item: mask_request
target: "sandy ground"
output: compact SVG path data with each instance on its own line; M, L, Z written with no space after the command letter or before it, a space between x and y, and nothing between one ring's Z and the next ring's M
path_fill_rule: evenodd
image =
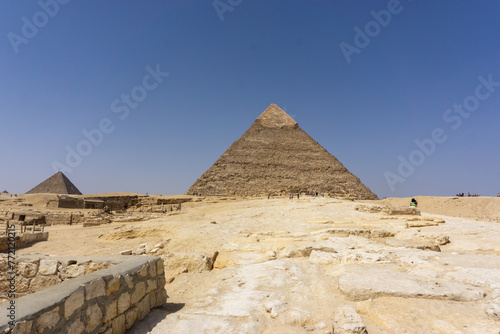
M416 196L415 199L417 200L419 209L425 212L435 214L475 219L480 220L490 220L500 222L500 197L444 197L422 196ZM367 201L365 202L392 206L405 206L409 205L411 198L387 198L379 201Z
M372 205L326 198L221 200L215 199L194 203L184 203L182 212L149 221L118 223L84 228L80 225L48 227L50 241L37 243L18 252L58 255L98 255L115 254L128 249L134 250L144 243L152 245L163 242L164 248L157 253L165 259L167 280L172 280L166 287L169 297L166 306L155 310L144 320L133 327L129 333L332 333L332 321L336 308L345 304L355 306L370 333L500 333L500 320L497 314L500 309L500 223L444 215L455 202L460 204L453 212L480 219L487 212L500 212L500 199L492 198L439 199L422 197L417 199L423 212L423 217L391 216L355 211L357 205ZM211 258L218 252L213 271L206 268L192 269L200 257ZM405 204L410 199L389 199L373 203ZM426 207L438 212L434 214L425 213ZM363 284L370 284L368 290L359 290ZM480 210L473 206L481 202ZM409 223L416 223L416 227L408 227Z

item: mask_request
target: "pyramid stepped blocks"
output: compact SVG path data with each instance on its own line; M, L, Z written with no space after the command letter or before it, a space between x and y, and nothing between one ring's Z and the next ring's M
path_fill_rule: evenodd
M335 196L343 196L364 199L377 199L376 195L324 148L299 127L298 123L275 104L271 104L255 121L249 129L236 141L227 150L190 188L186 194L198 194L213 196L256 196L270 194L286 194L300 192L315 192L324 193Z
M61 172L58 172L52 176L41 183L26 193L28 194L45 193L66 194L79 195L83 195L70 180Z

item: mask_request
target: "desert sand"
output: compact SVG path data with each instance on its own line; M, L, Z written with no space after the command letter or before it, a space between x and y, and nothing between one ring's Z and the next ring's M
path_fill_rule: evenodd
M365 328L370 333L500 333L500 225L496 220L500 209L500 198L465 198L461 199L417 197L423 215L388 215L376 210L381 205L408 205L410 199L387 199L382 201L360 202L318 197L303 197L299 199L277 198L209 198L196 202L183 204L182 210L144 221L123 220L104 225L84 228L80 225L59 225L47 227L50 239L20 250L20 254L35 253L57 255L98 255L117 254L125 250L135 250L145 243L148 250L161 243L153 252L165 260L168 299L166 305L151 312L146 319L134 326L129 333L333 333L332 323L335 319L336 333L342 328ZM351 311L362 320L360 325L345 322Z

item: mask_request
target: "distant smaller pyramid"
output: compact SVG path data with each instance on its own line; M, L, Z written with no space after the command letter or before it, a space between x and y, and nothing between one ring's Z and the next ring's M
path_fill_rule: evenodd
M8 194L10 193L6 190L2 191L2 194Z
M70 180L61 172L58 172L52 176L41 183L26 193L26 194L45 193L65 194L82 195L82 194Z

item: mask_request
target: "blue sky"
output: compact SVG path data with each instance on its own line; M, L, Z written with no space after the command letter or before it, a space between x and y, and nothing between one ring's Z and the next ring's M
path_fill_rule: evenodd
M116 192L125 191L155 194L182 194L252 123L269 104L276 103L299 122L300 126L337 158L379 196L450 195L467 192L493 196L500 192L500 143L498 127L500 120L500 42L500 3L493 1L463 1L449 2L411 1L242 0L198 1L51 1L11 1L0 2L0 134L1 144L0 191L25 192L54 173L54 161L68 169L64 172L83 193ZM107 132L94 136L94 145L82 134L84 130L96 134L103 121ZM67 161L68 149L81 154L79 159ZM453 111L453 106L465 103L471 111ZM358 50L345 56L340 45ZM161 72L156 81L149 72ZM424 149L418 147L415 140L425 143ZM138 100L121 101L126 95ZM435 129L440 135L433 139Z

